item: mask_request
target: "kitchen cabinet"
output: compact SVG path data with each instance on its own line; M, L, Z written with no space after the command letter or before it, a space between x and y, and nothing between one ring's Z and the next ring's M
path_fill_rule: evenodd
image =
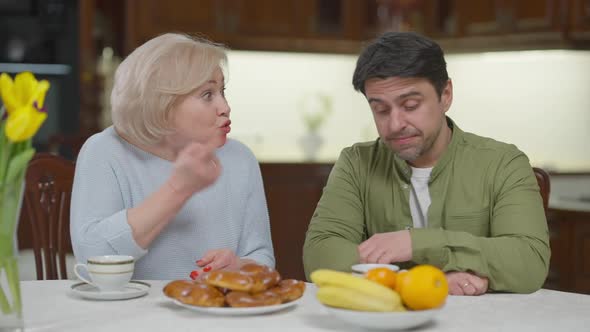
M525 33L546 32L555 32L559 33L565 24L565 7L562 6L563 1L559 0L484 0L476 2L465 0L455 0L456 10L455 13L458 27L458 34L464 36L470 36Z
M308 9L303 2L301 7L297 2L289 1L259 0L254 1L248 0L236 0L232 1L225 1L223 11L224 15L222 28L226 35L231 36L272 37L293 37L300 36L305 33L305 27L306 19L305 14Z
M296 36L302 27L303 11L296 1L245 0L169 0L164 3L157 0L127 0L126 9L128 19L127 28L129 43L129 51L151 38L166 32L185 32L191 34L202 35L219 42L226 42L239 36L260 37L289 37Z
M219 39L223 32L224 19L222 11L224 1L208 0L199 0L195 1L183 0L168 0L164 2L156 0L126 0L125 5L126 20L125 27L125 53L127 54L146 41L165 32L182 32L202 35L214 39Z
M378 10L377 31L391 30L420 32L436 40L446 52L474 52L504 50L549 49L561 48L572 49L590 49L590 0L483 0L479 1L463 0L376 0L379 4Z
M551 244L552 254L549 275L546 283L544 287L558 290L590 294L590 211L561 210L561 209L550 208L548 214L548 222L551 239Z
M378 6L372 1L342 0L286 0L282 1L266 0L169 0L165 2L154 0L127 0L125 4L126 22L125 40L125 53L127 54L147 40L165 32L178 31L205 36L217 42L223 43L234 49L288 51L339 52L358 51L360 41L370 37L364 28L375 24L369 20L370 14Z
M570 24L571 26L570 35L573 40L581 40L590 41L590 0L569 0L573 2L571 5L572 9L570 15Z
M93 0L100 4L106 3L121 9L110 14L122 15L123 30L115 43L124 45L121 54L125 55L150 38L166 32L177 31L204 36L238 50L292 51L341 53L358 54L364 41L374 38L383 30L416 31L437 40L447 52L567 48L590 48L584 41L590 41L590 0L483 0L475 2L468 0L297 0L169 0L165 2L154 0L126 0L122 2L111 0Z
M427 34L438 41L446 52L451 52L538 49L571 48L575 47L567 37L568 22L567 18L572 8L569 0L484 0L475 2L467 0L456 0L454 1L438 1L439 8L435 9L439 15L430 21L439 22L427 30Z

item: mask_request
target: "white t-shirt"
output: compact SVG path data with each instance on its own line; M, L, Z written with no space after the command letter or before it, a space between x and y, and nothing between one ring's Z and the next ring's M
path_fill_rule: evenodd
M428 184L431 172L432 172L432 167L428 168L417 168L411 167L412 171L411 181L412 187L410 195L410 207L414 228L425 228L428 224L428 211L431 201Z

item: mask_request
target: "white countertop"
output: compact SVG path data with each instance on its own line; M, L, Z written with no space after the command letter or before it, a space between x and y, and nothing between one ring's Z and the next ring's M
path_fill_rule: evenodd
M558 198L550 198L549 203L549 208L564 210L568 210L584 212L590 212L590 202L581 201L577 200L570 200L557 197Z
M590 176L584 175L575 176L573 175L551 175L551 189L549 203L549 208L586 212L590 212L590 201L581 198L590 198Z
M147 281L152 286L148 295L140 298L120 301L93 301L80 298L70 290L73 281L62 280L58 281L21 281L25 326L27 331L204 331L232 331L236 330L267 331L359 331L333 318L315 298L316 288L310 283L302 301L296 307L276 313L256 316L215 316L198 313L175 305L163 295L162 290L167 281ZM488 294L477 297L450 296L434 322L417 329L421 331L451 331L456 332L515 331L519 332L534 331L588 331L590 324L590 296L578 294L546 290L541 290L530 295L510 294Z

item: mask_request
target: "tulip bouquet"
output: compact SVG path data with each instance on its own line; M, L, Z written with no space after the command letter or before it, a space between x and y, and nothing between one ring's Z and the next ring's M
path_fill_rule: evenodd
M0 95L3 105L0 109L0 331L4 323L14 319L22 321L19 282L16 260L16 250L15 235L23 194L25 173L27 165L35 153L32 143L32 138L39 129L47 117L43 104L45 96L51 84L45 80L37 81L33 74L29 72L23 72L16 75L14 80L8 75L3 72L0 76Z

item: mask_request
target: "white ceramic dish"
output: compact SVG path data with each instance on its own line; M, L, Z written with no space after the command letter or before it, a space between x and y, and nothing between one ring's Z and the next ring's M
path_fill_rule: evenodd
M398 271L400 270L399 266L392 264L358 264L351 266L351 270L356 273L363 274L374 268L378 268L382 267L387 268L393 271Z
M202 307L184 304L176 300L171 299L174 303L182 307L195 311L206 314L220 315L237 316L264 314L280 311L297 305L302 298L298 298L300 299L294 301L278 305L255 307L236 308L228 307Z
M425 324L433 320L442 309L436 309L417 311L395 312L370 312L341 309L327 306L324 306L331 315L338 319L351 325L370 329L393 330L407 329L417 327Z
M117 291L101 291L95 286L83 282L77 283L71 286L72 293L87 299L100 300L122 300L136 298L144 295L148 293L151 286L147 283L139 281L130 281L123 290Z

